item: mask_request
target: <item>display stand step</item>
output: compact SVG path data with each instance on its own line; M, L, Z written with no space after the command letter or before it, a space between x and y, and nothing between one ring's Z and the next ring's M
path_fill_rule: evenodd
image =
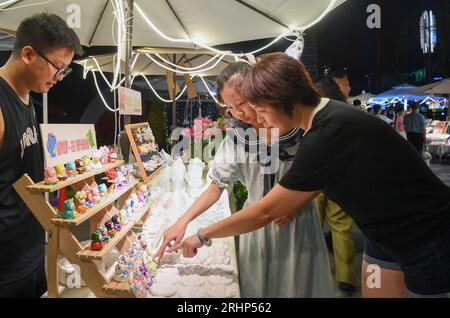
M134 226L137 221L144 217L146 213L150 212L150 203L147 203L137 214L136 221L130 220L128 224L119 232L117 232L113 238L104 246L102 250L98 251L92 251L89 246L86 250L81 252L77 253L78 257L82 260L103 260L104 256L123 239L125 238Z
M84 222L84 221L88 220L93 216L100 211L104 209L123 196L127 192L134 188L138 183L137 179L131 183L120 190L112 194L105 198L99 203L95 205L84 213L83 214L79 214L76 218L67 220L59 218L53 218L52 223L56 225L66 227L73 226L77 226Z
M124 160L118 160L113 163L109 163L105 165L101 169L97 169L77 175L76 177L70 178L64 181L60 181L54 185L46 185L43 181L27 187L33 191L46 192L53 192L65 187L66 187L84 180L109 170L120 166L124 164Z
M132 297L133 295L130 284L129 285L128 281L123 282L119 282L113 281L108 284L103 285L103 290L107 293L111 295L117 295L123 297Z

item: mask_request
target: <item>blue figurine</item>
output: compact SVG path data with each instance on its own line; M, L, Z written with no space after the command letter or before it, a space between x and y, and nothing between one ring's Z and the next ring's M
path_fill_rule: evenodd
M60 218L67 219L73 219L75 216L75 207L73 199L69 199L64 202L64 211L59 212L58 215Z

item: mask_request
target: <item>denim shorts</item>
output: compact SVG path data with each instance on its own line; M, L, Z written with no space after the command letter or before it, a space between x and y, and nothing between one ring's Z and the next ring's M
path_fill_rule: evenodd
M401 265L395 261L393 257L378 244L367 239L365 241L365 250L363 255L363 259L369 264L374 264L379 266L384 269L401 271Z
M415 297L450 297L450 230L439 238L416 249L406 252L398 253L394 253L373 242L367 241L364 260L371 264L377 264L382 268L396 270L400 269L403 273L405 278L405 283L410 296Z

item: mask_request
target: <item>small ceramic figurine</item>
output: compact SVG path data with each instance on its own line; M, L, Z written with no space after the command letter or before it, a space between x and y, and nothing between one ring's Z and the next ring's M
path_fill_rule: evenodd
M72 178L76 176L78 173L76 169L76 166L74 162L72 161L68 161L66 165L66 172L68 176Z
M97 229L91 236L91 250L94 251L99 251L103 249L102 236L101 230L99 229Z
M93 198L95 204L99 203L101 199L100 194L99 187L94 183L91 187L91 188L90 192Z
M68 177L66 173L66 170L64 166L65 165L59 164L55 166L55 169L58 180L63 181L67 179Z
M73 219L75 216L75 207L73 199L69 199L64 202L64 211L59 212L58 215L60 218L67 219Z
M87 155L83 156L82 161L85 167L85 171L88 172L92 171L93 168L91 159L87 156L85 156Z
M86 168L84 165L83 161L81 159L77 159L76 161L75 159L75 163L76 169L78 173L79 174L83 174L85 172Z
M138 241L143 249L146 250L147 248L147 243L142 235L139 235L137 238Z
M56 176L56 172L54 168L53 167L49 167L45 169L44 173L45 179L44 183L47 185L54 185L58 182L58 178Z
M107 170L106 172L107 178L108 176L109 181L113 182L117 182L118 180L118 173L117 169L113 168L114 169Z
M109 220L104 223L106 224L104 224L107 230L107 233L110 238L112 238L114 237L116 232L114 226L113 222L110 220Z
M103 146L99 148L99 150L101 153L100 161L102 165L104 165L108 163L109 159L109 148L107 146Z
M77 212L82 213L86 212L88 209L88 207L86 203L86 193L83 191L79 191L75 194L74 198L74 202Z
M86 195L86 205L90 208L94 205L95 201L94 202L94 198L91 192L87 192Z
M107 188L106 184L102 183L103 184L100 184L98 188L99 190L100 195L101 197L105 197L107 194Z
M95 150L93 154L92 161L92 165L93 169L98 169L102 168L102 163L100 161L102 154L100 150Z
M127 280L129 276L129 269L130 271L129 263L129 259L125 255L121 255L119 258L117 265L116 263L114 279L118 282L123 282Z
M122 209L120 211L119 209L118 217L118 221L119 221L121 225L126 225L128 222L128 220L126 216L126 211Z
M116 232L120 232L122 228L122 223L121 225L119 221L119 217L118 215L114 215L111 219L111 221L112 221L114 225L114 230L115 228Z
M107 229L104 225L100 226L98 230L100 231L100 239L103 244L104 245L109 243L110 238L107 232Z
M109 150L109 162L112 163L116 162L117 158L117 153L115 148L110 147Z
M128 199L127 201L126 199L126 204L125 209L127 218L132 218L132 217L134 213L134 201L132 199Z

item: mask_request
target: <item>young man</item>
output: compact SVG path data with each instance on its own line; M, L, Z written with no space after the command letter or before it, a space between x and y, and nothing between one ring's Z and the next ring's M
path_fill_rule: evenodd
M43 162L39 131L30 92L46 93L72 71L69 67L74 55L82 52L79 40L74 31L68 27L65 21L56 15L42 13L28 18L21 22L16 34L16 41L11 57L4 66L0 68L0 244L2 251L0 262L0 297L41 297L47 289L44 262L45 251L44 247L45 239L44 230L11 186L26 172L34 181L41 181L43 177Z

